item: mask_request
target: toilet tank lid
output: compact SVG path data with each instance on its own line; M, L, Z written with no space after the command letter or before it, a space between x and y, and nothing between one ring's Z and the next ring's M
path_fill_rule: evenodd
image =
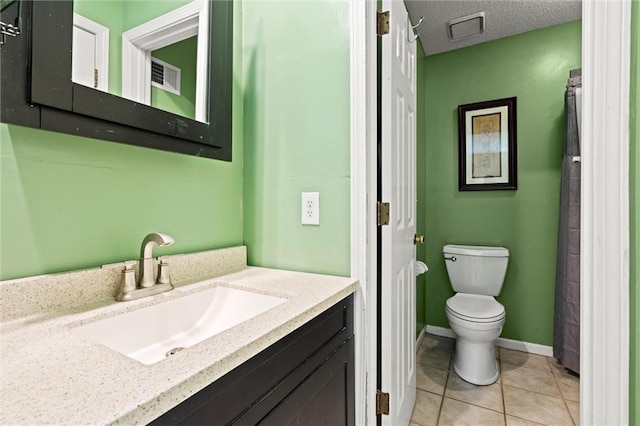
M509 252L507 248L501 247L477 246L453 245L445 245L443 248L443 254L454 254L472 256L495 257L509 257Z

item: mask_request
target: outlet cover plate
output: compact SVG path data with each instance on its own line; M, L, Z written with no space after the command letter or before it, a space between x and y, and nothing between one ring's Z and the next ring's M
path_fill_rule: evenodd
M301 223L304 225L320 225L319 216L319 192L303 192L301 198Z

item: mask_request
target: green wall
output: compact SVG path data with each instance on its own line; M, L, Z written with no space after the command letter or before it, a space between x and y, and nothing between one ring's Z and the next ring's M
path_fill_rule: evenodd
M167 232L177 240L173 246L157 250L158 254L189 252L243 244L242 216L243 112L242 87L242 11L239 3L235 11L233 142L234 162L228 163L4 124L0 124L0 279L7 279L88 267L138 257L140 244L146 233L156 231Z
M196 77L197 67L197 35L152 52L152 56L181 69L181 81L180 96L158 88L152 85L151 92L151 106L183 116L188 118L195 119Z
M300 1L245 1L244 6L244 26L245 132L244 230L250 264L277 268L343 275L350 274L350 213L349 26L348 2ZM301 226L301 196L303 192L320 192L320 226Z
M630 117L630 208L630 344L630 425L640 425L640 329L638 325L640 321L640 272L638 268L640 264L639 248L640 240L640 210L637 205L640 200L640 174L637 169L640 164L640 125L638 118L640 111L640 13L640 2L636 0L632 3L631 58Z
M235 1L234 68L234 162L226 163L10 125L0 124L1 197L0 212L0 279L6 279L83 268L137 257L143 235L153 231L168 232L177 240L173 246L161 249L163 253L189 252L218 247L248 244L250 264L344 275L350 274L350 208L349 37L348 2L271 2ZM300 192L320 191L321 226L300 226Z
M581 21L568 23L421 59L426 71L421 77L426 80L426 90L419 92L419 105L426 104L426 135L417 142L424 147L425 180L419 181L419 193L426 206L426 262L431 269L426 277L427 299L427 323L448 328L444 307L446 299L453 295L443 261L442 248L447 243L506 246L510 251L510 260L503 290L498 300L505 305L507 316L502 337L548 345L552 344L558 211L563 136L564 90L570 70L581 66ZM513 96L517 96L518 191L458 192L457 105Z
M129 30L150 20L172 11L187 4L194 0L118 0L123 2L123 31ZM237 5L240 2L235 0Z

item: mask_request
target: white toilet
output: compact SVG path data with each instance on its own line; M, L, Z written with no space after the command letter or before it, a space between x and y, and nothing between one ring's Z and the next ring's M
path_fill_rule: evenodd
M454 361L454 370L465 381L478 385L488 385L494 383L499 377L498 365L495 355L495 342L502 330L505 320L505 308L493 298L500 293L506 273L509 253L506 248L500 247L445 245L443 249L446 266L453 290L458 293L446 301L446 314L451 328L457 337Z

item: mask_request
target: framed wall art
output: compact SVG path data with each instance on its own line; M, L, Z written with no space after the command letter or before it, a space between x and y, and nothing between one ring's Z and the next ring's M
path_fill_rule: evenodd
M459 166L459 191L488 190L517 190L516 123L516 97L508 98L463 105L458 106Z

